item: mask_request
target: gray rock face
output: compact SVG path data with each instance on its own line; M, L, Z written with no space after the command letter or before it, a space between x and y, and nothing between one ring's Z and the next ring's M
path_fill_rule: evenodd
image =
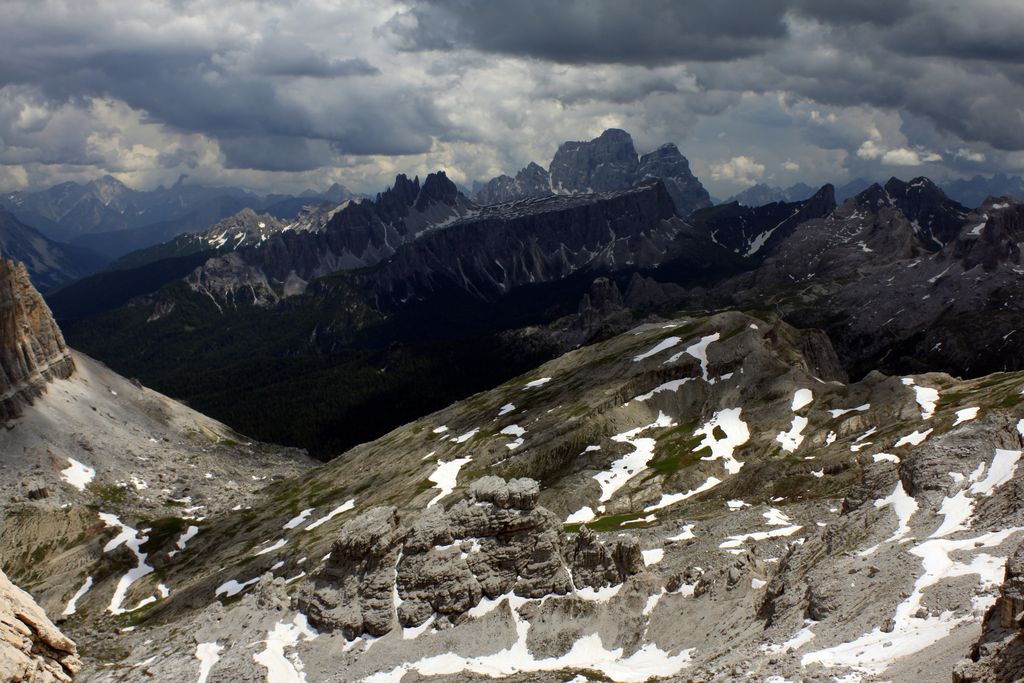
M952 683L1000 683L1006 681L1020 681L1024 671L1024 543L1007 559L1004 580L995 603L986 614L981 637L973 647L969 657L959 662L953 672Z
M60 632L30 595L17 587L0 570L0 680L25 683L48 683L72 681L81 667L75 643Z
M423 236L372 271L355 275L355 280L374 292L372 299L378 302L400 302L425 296L445 282L481 299L492 300L525 284L556 281L581 270L613 269L628 261L644 267L656 266L671 257L675 238L686 225L674 215L673 204L662 182L605 193L596 197L556 196L528 200L518 204L483 208L478 214Z
M637 177L640 181L645 178L659 178L663 180L679 214L685 216L695 210L711 206L710 195L697 178L692 173L688 161L673 143L667 143L653 151L640 157Z
M6 419L19 415L21 406L30 403L52 379L69 377L74 370L74 365L61 333L43 299L32 285L24 265L0 259L0 418Z
M627 535L610 544L603 544L586 527L572 540L564 540L560 518L537 504L539 484L531 479L506 480L490 475L473 482L468 497L448 509L430 508L407 526L402 526L394 508L374 508L346 525L334 544L328 565L308 582L296 603L318 629L343 632L350 639L364 632L380 636L398 625L415 628L435 616L439 627L456 624L484 598L495 599L510 593L527 598L570 594L574 589L615 585L645 570L638 540Z
M297 599L299 606L318 629L342 631L350 639L364 632L377 636L387 633L393 627L394 613L392 590L395 580L395 567L400 555L406 529L400 527L396 509L389 507L378 507L370 510L347 524L333 545L330 560L312 583L311 589Z
M569 194L600 192L628 187L649 179L659 179L663 181L679 215L684 216L697 209L711 206L709 194L690 170L689 163L674 144L668 143L638 158L630 134L618 129L609 129L596 139L586 142L567 142L562 144L551 162L550 171L551 186L556 192Z
M558 193L589 193L607 191L631 186L637 178L639 163L631 136L625 130L609 129L593 140L564 142L559 148L551 162L550 169L552 187Z
M514 178L507 175L501 175L492 179L475 195L474 199L481 205L499 204L527 198L545 196L552 193L550 175L547 170L532 161L517 173Z

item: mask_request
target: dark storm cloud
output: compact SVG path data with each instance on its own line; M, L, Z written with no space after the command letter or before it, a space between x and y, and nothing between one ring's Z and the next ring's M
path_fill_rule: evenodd
M841 163L866 174L883 163L886 151L931 158L940 152L951 169L1009 158L1024 147L1024 4L1016 0L557 0L405 0L393 5L371 1L211 0L5 0L0 29L0 181L10 177L3 165L156 166L205 168L292 173L363 165L364 183L378 183L399 164L382 156L421 155L421 162L462 169L469 179L521 167L530 157L543 162L561 141L599 132L601 126L627 126L639 142L653 146L669 139L694 146L698 167L747 155L770 168L792 159L804 174L830 172ZM873 152L859 157L858 150L870 137ZM710 120L700 141L693 132Z
M699 78L700 86L709 92L719 90L793 93L828 105L897 108L928 119L944 132L1007 150L1024 150L1024 130L1019 112L1024 108L1024 40L1024 4L1000 1L960 3L944 0L785 0L762 2L698 2L649 0L627 3L599 0L525 0L512 13L504 4L454 0L421 0L395 16L387 26L405 49L466 49L545 60L565 64L613 64L654 66L684 62ZM626 81L606 96L609 102L623 101L636 90Z
M570 63L664 64L684 60L725 60L759 54L787 36L783 18L787 9L784 0L762 0L753 3L740 0L636 0L627 3L614 0L520 0L513 5L469 0L439 0L414 4L407 12L397 14L385 27L402 41L403 48L416 50L465 48Z
M273 36L262 41L251 53L251 70L255 73L274 76L319 78L323 79L380 75L380 70L363 57L355 57L340 59L329 59L316 52L309 47L293 40L283 40Z
M909 16L913 12L911 0L831 0L827 2L820 0L801 0L792 4L792 9L801 15L835 25L865 23L880 26L891 25Z
M292 170L312 169L331 162L337 154L414 154L429 150L434 137L456 135L427 92L408 92L399 84L380 79L381 71L363 56L329 58L289 36L274 36L251 42L237 36L197 36L153 17L150 37L119 32L85 14L75 23L41 11L25 19L20 26L0 24L0 85L32 85L54 105L106 96L143 112L144 118L182 132L206 134L219 141L230 166ZM322 82L315 97L296 96L295 86L304 77ZM238 20L252 7L238 6Z

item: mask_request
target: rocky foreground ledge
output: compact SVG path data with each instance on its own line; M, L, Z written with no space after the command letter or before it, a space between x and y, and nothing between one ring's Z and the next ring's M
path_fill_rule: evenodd
M0 570L0 681L21 683L46 683L72 681L82 666L75 643L60 632L30 595L11 583L5 574Z

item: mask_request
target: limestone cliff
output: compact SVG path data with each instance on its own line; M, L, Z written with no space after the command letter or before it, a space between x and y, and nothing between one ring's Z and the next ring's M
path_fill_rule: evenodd
M30 595L11 583L5 574L0 570L0 680L30 683L44 683L72 681L81 667L75 643L60 632Z
M0 259L0 419L8 419L19 415L21 406L28 404L42 391L47 382L56 378L67 378L74 370L74 365L61 333L42 297L31 283L24 265Z

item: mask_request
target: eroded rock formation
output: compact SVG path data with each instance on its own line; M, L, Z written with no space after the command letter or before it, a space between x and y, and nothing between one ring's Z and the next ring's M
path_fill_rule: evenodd
M31 283L24 265L0 259L0 419L9 419L18 415L22 406L30 403L51 379L69 377L75 368L61 333L43 299Z
M346 525L333 545L330 561L308 584L297 599L298 606L319 630L341 630L350 640L364 632L380 637L397 626L416 627L436 616L438 627L455 624L485 598L493 600L510 593L527 598L569 594L577 589L612 587L645 570L638 540L627 535L605 545L585 528L573 539L565 538L559 517L537 504L539 485L531 479L506 480L489 475L474 482L467 498L447 509L434 507L405 527L393 507L373 508Z

